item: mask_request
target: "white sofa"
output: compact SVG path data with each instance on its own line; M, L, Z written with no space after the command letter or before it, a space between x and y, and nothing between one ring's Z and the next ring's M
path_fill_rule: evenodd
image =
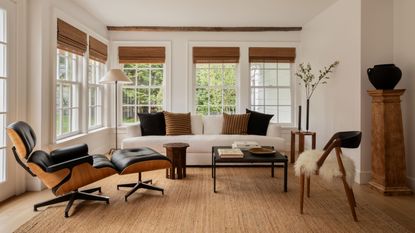
M280 135L280 127L276 124L270 123L267 132L267 136L251 135L225 135L221 134L223 121L223 116L208 116L204 117L198 116L191 116L192 135L168 136L141 136L141 129L139 124L132 125L127 128L128 135L122 142L122 148L126 149L128 148L149 147L154 149L160 153L164 154L165 150L162 144L176 142L182 142L190 144L188 149L187 147L187 165L211 165L211 150L212 146L230 146L235 141L254 141L264 146L273 146L277 150L284 150L285 140Z

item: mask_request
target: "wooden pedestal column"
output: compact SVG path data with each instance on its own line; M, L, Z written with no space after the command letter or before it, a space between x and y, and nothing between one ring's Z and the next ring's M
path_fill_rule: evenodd
M405 92L404 88L400 90L373 90L367 91L372 98L372 138L371 142L372 170L372 179L369 183L371 186L385 195L398 195L411 194L411 190L407 186L405 152L403 132L402 116L400 104L400 96Z

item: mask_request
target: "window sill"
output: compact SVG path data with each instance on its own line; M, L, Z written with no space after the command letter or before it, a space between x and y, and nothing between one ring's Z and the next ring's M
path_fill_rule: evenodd
M109 129L111 128L106 127L102 127L97 129L92 130L87 133L80 133L73 136L70 136L56 141L54 145L57 145L67 143L71 141L79 139L83 137L89 136L89 135L101 132L105 130Z

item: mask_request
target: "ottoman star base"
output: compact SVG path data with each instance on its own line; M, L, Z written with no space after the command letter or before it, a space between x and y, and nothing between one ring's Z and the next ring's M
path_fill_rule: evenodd
M120 175L135 173L138 173L138 180L136 183L118 184L117 189L121 187L128 187L133 188L124 196L126 202L128 197L139 189L141 188L150 190L161 191L164 196L164 189L151 185L153 180L148 180L142 181L141 177L141 173L147 171L170 168L171 166L171 161L165 156L147 147L142 148L130 149L126 149L115 151L111 159L112 162L118 171Z

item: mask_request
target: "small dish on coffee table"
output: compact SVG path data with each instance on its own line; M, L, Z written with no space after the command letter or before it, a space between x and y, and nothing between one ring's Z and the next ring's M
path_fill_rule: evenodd
M262 147L263 148L252 148L248 150L251 154L256 155L272 155L276 153L276 151L270 148L266 148Z

